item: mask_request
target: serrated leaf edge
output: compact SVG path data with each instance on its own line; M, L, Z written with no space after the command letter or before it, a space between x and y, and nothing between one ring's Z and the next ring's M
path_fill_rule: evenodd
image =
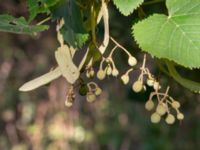
M175 61L174 60L169 58L163 57L159 56L161 57L155 55L151 53L150 53L142 48L139 43L135 37L134 32L134 27L141 22L142 22L148 19L148 18L153 16L156 15L156 13L154 14L153 14L144 19L137 22L138 23L133 24L131 30L133 31L131 33L134 40L138 46L142 51L146 52L154 57L161 59L159 58L164 58L174 62ZM200 65L199 67L187 66L184 65L177 62L175 62L177 64L184 67L192 70L193 69L200 69ZM161 15L159 14L157 14L157 15Z
M127 13L129 14L125 14L123 13L115 2L114 0L113 1L113 3L121 14L125 16L128 16L134 12L134 10L136 10L144 1L145 0L140 1L135 8L134 8L129 12Z

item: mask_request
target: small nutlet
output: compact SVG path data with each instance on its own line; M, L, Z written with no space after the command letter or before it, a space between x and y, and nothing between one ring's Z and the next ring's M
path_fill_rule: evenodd
M178 109L180 107L180 103L177 101L173 101L171 105L172 105L173 108Z
M66 100L65 102L65 106L70 107L74 104L70 101Z
M154 112L151 116L151 122L154 123L159 123L161 119L160 115L155 112L155 114Z
M95 73L93 69L91 69L89 73L90 75L90 77L94 77Z
M175 122L175 118L172 114L168 114L165 120L167 124L173 124Z
M120 72L116 69L113 69L112 71L112 75L115 77L117 77L119 73Z
M105 78L106 74L104 70L100 69L97 73L97 77L99 80L103 80Z
M137 63L137 61L135 57L131 56L130 56L128 60L128 64L131 66L135 66Z
M112 69L110 65L107 67L106 73L107 75L111 75L112 73Z
M143 85L142 81L138 80L134 82L132 86L132 90L136 92L137 93L141 91L142 91L143 87Z
M159 84L159 82L154 82L153 87L155 91L156 89L156 91L160 89L161 87Z
M154 80L151 79L147 79L147 85L151 87L154 85Z
M145 104L145 108L149 111L151 111L154 107L154 102L152 100L148 100Z
M156 107L156 112L160 115L162 116L163 115L167 112L167 107L166 109L165 104L161 103L163 104L158 104L157 109Z
M177 119L179 120L183 120L184 119L184 115L183 114L179 112L177 115Z
M122 81L125 85L128 84L129 80L129 76L126 74L125 74L121 76L121 79Z
M94 93L90 92L88 92L86 96L86 100L90 103L94 102L96 99L96 95Z
M97 87L99 88L96 88L95 92L95 96L96 94L97 96L101 94L102 92L101 88Z

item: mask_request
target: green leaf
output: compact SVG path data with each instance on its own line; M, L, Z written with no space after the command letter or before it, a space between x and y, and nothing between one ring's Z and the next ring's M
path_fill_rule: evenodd
M121 13L126 16L130 15L138 6L142 4L144 0L113 0L114 3Z
M33 20L38 14L43 13L47 13L47 14L51 11L48 9L54 6L59 2L61 1L59 0L28 0L28 4L29 16L29 22Z
M170 75L180 84L184 87L196 93L200 93L200 83L187 79L181 76L176 70L175 65L174 67L173 63L169 62L166 62Z
M89 34L85 33L77 33L72 30L69 28L70 29L65 29L61 30L62 35L63 33L64 39L66 42L74 47L79 47L79 48L83 46L83 43L84 45L87 40L88 40Z
M39 6L37 0L28 0L28 4L29 16L29 22L33 20L39 12Z
M168 0L166 2L169 14L168 16L159 14L155 14L133 26L133 34L135 39L141 48L143 50L159 58L166 58L175 62L183 66L191 68L199 68L200 66L200 7L200 0Z
M13 16L7 15L0 15L0 31L5 32L15 33L22 34L32 34L38 32L40 32L44 30L48 29L48 26L44 25L29 25L27 21L23 18L25 17L15 18Z
M88 33L87 33L83 23L83 18L81 14L80 8L73 0L69 0L69 1L61 3L60 4L57 8L53 10L53 19L57 19L64 18L65 24L61 30L62 35L63 34L65 42L69 43L68 44L73 46L74 48L78 47L78 48L82 47L85 42L87 41L89 36Z
M45 7L49 8L53 6L57 5L57 3L58 3L63 0L41 0L42 3L44 3Z

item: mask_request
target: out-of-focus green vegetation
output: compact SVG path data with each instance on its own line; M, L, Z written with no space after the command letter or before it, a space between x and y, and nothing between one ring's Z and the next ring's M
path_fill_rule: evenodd
M164 84L170 84L171 88L171 94L181 102L182 106L182 110L185 114L185 119L171 126L167 125L164 121L155 125L150 122L150 113L144 109L144 104L148 97L150 90L148 88L146 93L138 94L134 94L131 90L131 84L127 88L120 82L112 78L102 82L97 81L103 89L103 94L94 103L90 104L85 101L84 97L77 96L74 106L71 108L64 107L64 103L68 84L62 79L58 79L48 86L40 88L32 92L26 93L19 92L18 89L23 83L51 69L50 67L56 64L54 58L54 51L58 45L55 32L55 26L53 23L50 30L42 33L36 37L3 33L0 33L1 40L0 41L0 150L99 150L195 150L200 149L200 96L196 95L176 84L174 80L169 79L158 71L156 63L148 56L149 65L152 71L159 76ZM136 13L127 18L123 17L116 10L112 5L110 5L111 21L110 27L112 35L123 45L131 50L134 49L133 53L138 53L137 46L133 44L133 40L130 33L132 23L131 21ZM26 0L0 0L0 13L10 13L16 16L27 16ZM152 5L154 12L165 12L165 6L161 3ZM117 62L122 69L125 61L123 54ZM198 69L196 72L188 73L187 75L197 77L200 75ZM140 54L137 54L137 58L142 61ZM144 11L150 13L149 10L144 7ZM43 17L39 15L38 20ZM134 73L132 78L134 81Z

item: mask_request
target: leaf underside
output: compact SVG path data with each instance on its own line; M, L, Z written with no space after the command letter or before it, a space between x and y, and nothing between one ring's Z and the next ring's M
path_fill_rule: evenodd
M140 4L142 4L144 0L113 0L114 3L121 13L126 16L130 15Z
M183 66L190 68L200 68L200 0L167 0L166 4L167 4L168 11L169 15L168 16L159 14L155 14L133 26L133 34L136 41L139 45L141 49L159 58L166 58L175 62Z

